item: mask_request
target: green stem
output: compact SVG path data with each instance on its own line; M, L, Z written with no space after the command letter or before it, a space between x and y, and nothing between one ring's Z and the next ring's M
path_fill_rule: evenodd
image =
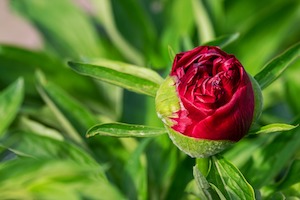
M206 157L208 158L196 158L196 163L199 170L206 178L209 172L211 163L210 160L211 162L211 157Z

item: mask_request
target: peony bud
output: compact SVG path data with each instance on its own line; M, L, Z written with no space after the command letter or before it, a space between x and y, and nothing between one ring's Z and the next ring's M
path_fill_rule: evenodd
M158 115L162 120L168 130L169 136L177 147L192 157L207 157L215 154L225 149L242 138L247 134L255 116L259 116L261 108L261 103L256 98L254 92L261 93L259 87L256 83L252 85L251 80L241 64L235 57L224 52L217 47L205 46L201 46L192 50L177 54L174 60L170 76L163 82L158 91L156 97L156 108ZM259 111L255 111L255 107L257 107ZM258 106L254 105L257 101Z

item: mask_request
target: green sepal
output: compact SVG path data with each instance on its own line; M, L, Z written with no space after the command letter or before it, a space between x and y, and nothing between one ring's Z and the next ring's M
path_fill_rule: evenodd
M174 118L178 117L176 113L180 110L180 104L179 99L177 95L174 79L172 77L168 76L165 80L160 86L156 94L155 102L156 106L156 110L159 117L163 122L165 124L168 126L171 126L175 123L169 118Z
M235 142L227 140L214 140L200 139L186 136L168 127L166 127L168 131L169 136L175 145L182 151L191 157L196 158L203 158L212 156L228 148L233 144L235 143Z

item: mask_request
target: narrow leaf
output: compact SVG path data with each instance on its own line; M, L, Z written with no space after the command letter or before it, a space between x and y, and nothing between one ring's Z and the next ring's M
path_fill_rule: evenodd
M128 159L125 165L125 173L123 173L123 186L125 193L129 200L130 199L141 199L139 200L147 199L147 167L146 158L144 153L145 149L152 140L149 138L142 140L136 148ZM128 184L131 183L132 181L132 184Z
M24 89L23 88L23 79L20 78L3 91L0 94L0 136L4 134L4 132L8 127L15 117L22 102L23 98Z
M214 32L213 26L206 9L203 3L203 1L192 1L193 11L196 22L197 28L198 29L199 41L201 41L201 43L204 43L213 39L215 35Z
M144 63L143 56L142 54L129 43L126 40L123 36L118 30L115 19L114 20L114 15L112 7L112 2L107 0L101 1L94 0L92 3L93 4L95 8L96 20L102 24L107 32L107 36L110 37L110 38L113 43L125 57L135 63L140 65Z
M287 50L282 54L276 57L272 60L257 74L256 74L254 78L255 78L261 87L263 89L267 87L268 86L280 76L288 66L300 56L300 43L297 43L297 44L293 46Z
M204 176L199 170L198 166L197 165L193 167L193 174L197 185L199 190L199 194L198 195L202 198L200 199L207 200L214 200L221 199L219 195L211 188L210 184Z
M106 123L108 124L103 124L97 125L93 127L87 131L87 137L91 137L97 135L107 136L122 137L152 137L161 135L166 133L166 131L164 128L152 127L142 125L138 125L119 123Z
M220 46L218 47L223 48L230 44L238 39L240 34L239 33L235 33L233 34L221 36L217 38L214 40L204 43L203 45L214 46Z
M257 130L251 131L250 134L265 134L269 133L278 132L288 131L293 129L299 126L297 125L293 125L278 123L273 123L275 124L271 124L264 126L261 127Z
M97 122L93 115L84 107L80 103L73 99L67 94L53 83L47 81L41 72L36 73L38 84L38 90L41 96L52 111L60 122L68 135L75 141L80 144L85 145L82 138L80 137L80 133L85 132L88 128L88 127Z
M1 199L79 199L99 199L100 196L103 199L126 199L116 187L105 179L99 176L99 166L87 166L73 161L65 160L49 160L45 159L39 160L26 158L28 159L16 159L0 164L0 189Z
M255 200L255 196L253 188L251 186L246 180L243 176L241 172L231 163L224 158L220 156L217 155L212 158L212 167L210 172L208 176L208 181L215 185L222 193L227 198L225 199L230 199L251 200Z
M69 66L74 70L80 74L88 76L110 83L127 89L139 93L149 95L154 97L159 86L159 85L163 80L155 71L145 68L135 66L128 64L123 63L114 61L102 60L98 60L88 64L89 63L68 62Z

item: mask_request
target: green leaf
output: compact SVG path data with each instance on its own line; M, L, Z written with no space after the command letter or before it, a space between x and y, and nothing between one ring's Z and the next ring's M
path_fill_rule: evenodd
M239 33L235 33L233 34L221 36L211 41L205 43L202 45L215 46L220 46L218 47L223 48L230 44L238 39L240 34Z
M123 184L124 192L126 195L128 199L137 199L144 200L148 199L147 180L147 167L146 158L144 153L145 149L151 141L151 137L146 139L142 140L133 152L127 161L125 165L125 172L123 175ZM133 184L128 184L131 183Z
M207 200L213 200L224 199L221 197L212 189L210 184L205 177L200 171L197 165L193 167L193 174L197 185L199 190L199 194L200 199Z
M106 199L124 199L124 197L117 188L116 188L104 178L98 176L99 171L98 167L82 165L73 161L65 160L42 160L30 159L17 159L0 164L0 191L2 199L73 199L77 200L82 199L99 199L99 197Z
M295 154L299 150L300 140L300 132L299 126L283 134L279 133L270 135L259 135L258 139L262 138L265 141L254 149L253 148L248 160L241 168L244 174L252 185L256 188L260 188L268 184L272 184L275 179L290 162L290 160ZM258 170L261 175L256 176ZM256 143L257 140L255 140L251 143ZM299 123L299 119L298 121L295 123ZM255 162L252 161L255 160Z
M194 17L197 25L199 41L201 41L201 43L204 43L213 39L215 35L212 23L207 11L202 1L192 1L192 5Z
M149 95L154 97L158 88L160 83L164 80L154 71L146 68L139 67L132 65L120 62L100 59L90 62L92 63L82 63L69 61L68 63L71 68L80 74L88 76L110 83L127 89L139 93Z
M59 140L44 136L40 133L27 132L22 130L23 131L18 131L8 134L7 138L1 142L1 146L3 146L20 157L29 157L41 160L63 160L67 161L67 160L75 162L83 166L87 166L100 167L98 163L96 162L94 158L81 148L75 145L64 139ZM104 178L104 175L103 169L99 168L101 173Z
M108 0L100 1L95 0L91 2L94 5L95 9L96 16L96 20L102 24L107 32L107 36L111 39L114 45L119 49L120 53L124 55L124 57L125 57L134 63L138 65L142 65L144 64L143 55L129 43L126 41L122 34L118 31L117 26L115 22L114 15L111 3L112 2Z
M103 55L105 51L105 47L98 36L96 30L88 16L84 12L84 11L77 6L70 0L63 0L65 1L58 0L46 1L42 2L38 0L34 0L22 1L14 0L10 2L12 8L20 13L21 15L30 20L44 37L47 47L50 47L53 52L62 57L68 57L77 58L82 55L87 56L94 57Z
M166 133L166 131L164 128L152 127L142 125L138 125L119 123L106 123L108 124L103 124L97 125L93 127L87 131L87 137L91 137L97 135L105 136L124 137L152 137L161 135Z
M0 94L0 138L4 133L4 132L8 127L15 117L23 100L24 91L23 84L23 79L20 78L12 84L3 91Z
M69 136L71 138L78 143L84 145L83 139L80 136L80 134L85 132L89 127L98 122L98 120L79 102L78 102L61 89L52 83L47 81L41 72L36 73L38 84L38 90L44 100L53 112L60 122Z
M278 123L274 123L276 124L271 124L264 126L261 127L257 130L250 131L250 134L266 134L270 133L279 132L288 131L293 129L297 127L298 127L298 125L294 126L294 125Z
M286 174L283 179L277 187L277 190L287 189L288 188L294 184L299 183L300 181L299 170L300 172L300 161L299 159L295 159L289 168L287 173Z
M283 53L272 60L257 74L256 74L254 78L255 78L261 87L263 89L267 87L268 86L280 76L288 66L300 56L300 43L297 43L297 44L291 47Z
M182 39L189 36L193 33L195 25L195 18L192 11L193 9L192 1L174 0L169 2L167 6L169 11L165 13L164 19L167 23L164 24L164 28L162 29L162 33L160 45L161 49L161 56L167 61L169 61L168 47L171 46L176 53L182 51L181 47ZM165 65L168 63L170 62L166 62Z
M242 173L231 163L220 155L217 155L212 157L212 164L211 169L208 175L208 181L210 182L217 187L228 200L237 200L235 199L244 200L255 200L255 196L253 188L251 186L244 177Z

